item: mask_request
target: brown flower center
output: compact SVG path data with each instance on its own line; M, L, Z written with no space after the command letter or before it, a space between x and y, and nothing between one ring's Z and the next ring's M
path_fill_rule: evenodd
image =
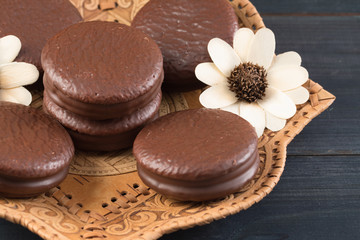
M230 76L228 79L229 89L234 92L239 100L244 100L250 103L262 99L265 95L265 91L268 85L266 78L266 70L261 66L250 63L242 63L232 71Z

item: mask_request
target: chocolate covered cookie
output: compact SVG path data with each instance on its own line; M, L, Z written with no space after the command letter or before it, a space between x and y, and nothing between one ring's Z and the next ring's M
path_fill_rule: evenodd
M163 61L161 52L153 40L139 30L114 22L93 21L76 24L62 31L49 40L42 51L42 62L44 70L44 85L50 99L59 106L78 115L95 120L102 120L116 118L120 118L133 113L149 104L158 95L163 79Z
M59 184L67 175L70 162L74 155L74 147L69 135L63 127L55 120L40 110L18 104L7 102L0 102L0 195L8 197L28 197L40 194Z
M233 9L227 0L151 0L140 10L133 20L132 25L152 37L158 44L163 54L165 75L164 87L174 90L179 90L183 91L196 89L204 86L201 82L197 80L194 74L195 67L200 63L211 61L207 52L207 43L213 38L217 37L223 39L232 45L232 40L235 32L238 28L238 19Z
M139 30L114 22L107 22L95 21L76 24L60 32L48 41L42 52L42 61L44 69L44 109L66 127L74 141L76 148L83 150L98 151L108 151L117 150L131 146L135 137L144 125L157 117L161 99L161 85L164 77L163 68L163 58L160 50L154 41L148 36Z
M258 169L259 163L259 156L257 146L258 139L255 130L247 121L236 115L225 111L210 109L197 109L173 113L158 119L145 127L135 139L133 151L137 161L138 174L144 183L154 190L171 197L182 200L203 201L225 196L238 190L254 177Z
M76 8L67 0L58 0L54 1L44 0L1 0L0 15L0 37L8 35L15 35L21 40L22 48L16 60L16 61L32 63L41 71L41 63L40 58L42 49L48 39L61 30L82 20L82 18Z

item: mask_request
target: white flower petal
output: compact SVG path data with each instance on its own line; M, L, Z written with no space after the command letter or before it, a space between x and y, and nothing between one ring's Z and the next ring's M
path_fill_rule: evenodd
M269 70L271 70L272 67L277 67L282 66L293 65L300 66L302 61L301 57L298 53L293 51L289 51L278 55L274 58L273 64L271 66Z
M240 115L240 110L239 108L240 104L241 103L237 102L233 104L222 108L220 109L226 111L233 113L237 115Z
M218 84L224 84L227 82L227 78L219 70L215 65L214 63L200 63L195 69L195 74L198 79L202 82L208 85L212 86Z
M21 44L20 40L16 36L10 35L0 38L0 64L9 63L13 61L17 56L18 55L21 48Z
M266 28L261 28L263 29L258 30L254 37L254 39L247 57L248 61L252 63L257 64L264 67L266 69L268 69L272 62L275 52L275 38L274 34L270 29Z
M243 102L244 101L240 102L240 116L249 122L255 129L258 137L261 137L264 131L265 127L265 113L263 109L256 103L251 103Z
M32 96L30 92L26 89L23 87L16 87L18 88L6 89L0 89L0 95L1 101L3 98L8 99L16 99L16 103L19 103L27 106L31 104L32 100Z
M266 113L266 127L272 131L278 131L285 127L286 123L286 120L284 119L278 118L271 114L267 112Z
M234 50L229 44L222 40L218 38L214 38L209 41L208 46L208 51L211 58L214 63L221 72L227 77L229 77L233 69L238 66L241 62L239 57Z
M7 90L0 90L0 101L4 101L16 103L20 103L17 99L12 96L13 95L7 94L5 91Z
M282 66L274 68L271 68L268 72L266 79L267 79L269 85L278 89L282 91L286 91L294 89L302 85L308 80L309 76L308 71L304 68L300 66L290 65L286 66Z
M293 116L296 112L296 107L292 100L284 93L277 89L270 87L268 87L265 93L265 97L261 100L257 101L260 106L266 111L279 118L286 119L287 119Z
M309 91L305 88L301 86L295 89L289 91L283 92L292 99L295 104L302 104L306 102L309 98Z
M6 64L0 66L0 88L12 88L24 85L35 83L39 76L39 72L35 66L31 64L20 62L15 62Z
M229 90L228 86L226 85L220 84L211 87L207 89L201 94L199 99L201 104L205 107L208 108L222 108L230 105L234 103L238 100L235 93Z
M252 43L254 38L254 34L252 30L248 28L241 28L235 33L234 40L234 44L233 42L235 52L237 53L243 63L248 61L247 57L248 55L249 47Z

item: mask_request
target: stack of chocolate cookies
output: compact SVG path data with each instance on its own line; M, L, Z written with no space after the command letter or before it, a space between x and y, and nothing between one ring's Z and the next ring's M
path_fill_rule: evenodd
M161 86L164 76L162 54L156 43L150 37L138 30L115 22L104 22L97 21L75 24L62 31L49 40L42 51L42 64L44 71L44 110L58 120L68 131L72 137L76 148L84 150L97 151L110 151L130 147L137 134L143 126L157 117L161 99Z

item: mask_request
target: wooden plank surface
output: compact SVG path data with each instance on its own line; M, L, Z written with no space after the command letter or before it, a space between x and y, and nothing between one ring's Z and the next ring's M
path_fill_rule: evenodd
M311 16L307 17L287 16L269 16L264 18L265 24L275 32L277 43L277 53L293 50L301 54L303 60L303 64L308 70L311 78L337 97L335 102L330 109L311 122L294 140L290 145L288 149L288 155L324 155L360 154L360 96L359 92L360 84L360 17L356 16L333 16L327 17Z
M355 0L252 0L251 2L255 5L260 14L264 16L269 15L283 15L296 14L300 15L305 14L333 15L337 15L340 14L345 15L349 13L359 14L360 10L360 6L359 1Z

